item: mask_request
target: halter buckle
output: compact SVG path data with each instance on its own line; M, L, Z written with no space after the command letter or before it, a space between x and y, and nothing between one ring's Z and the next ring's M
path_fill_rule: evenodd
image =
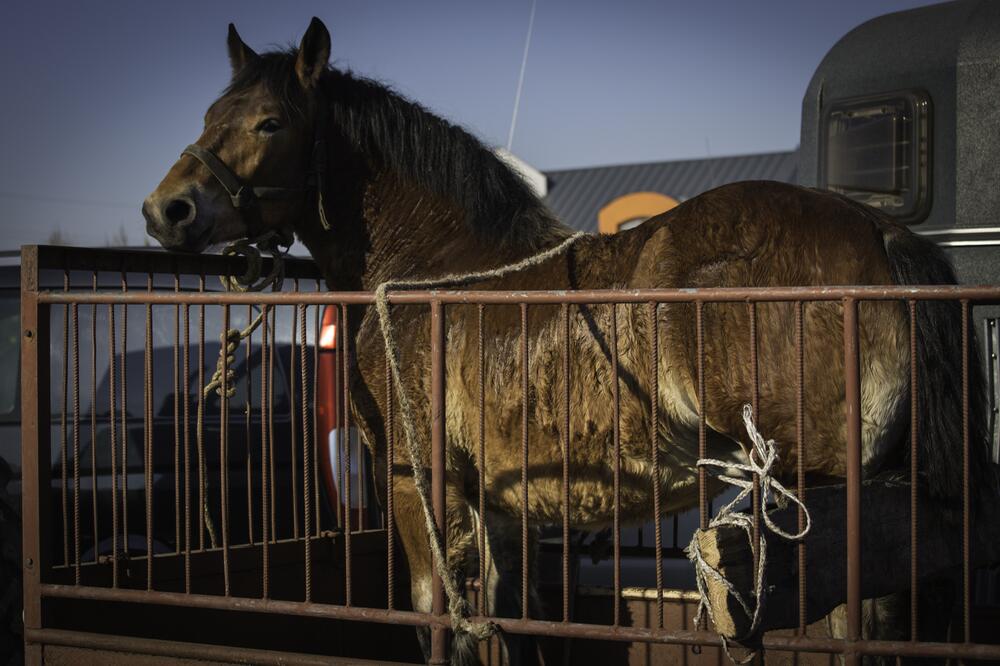
M252 188L244 185L234 194L231 194L231 201L233 206L238 209L248 207L255 203L255 196Z

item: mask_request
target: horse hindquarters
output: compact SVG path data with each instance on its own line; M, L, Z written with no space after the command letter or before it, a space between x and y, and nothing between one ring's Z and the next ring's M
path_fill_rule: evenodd
M963 441L964 427L962 339L965 332L968 340L969 461L973 498L986 499L997 493L996 467L991 463L987 441L987 412L985 382L972 322L968 322L968 329L963 332L962 307L954 301L924 301L916 303L918 431L918 461L931 495L952 511L960 508L963 483ZM941 249L932 242L888 223L881 226L894 283L901 285L945 285L958 283L953 268Z

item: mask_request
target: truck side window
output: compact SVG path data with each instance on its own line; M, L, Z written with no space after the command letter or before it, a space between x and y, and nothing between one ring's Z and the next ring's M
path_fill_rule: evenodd
M821 186L881 210L907 223L917 223L924 219L929 211L930 193L930 100L924 92L910 91L832 102L824 116L821 138Z

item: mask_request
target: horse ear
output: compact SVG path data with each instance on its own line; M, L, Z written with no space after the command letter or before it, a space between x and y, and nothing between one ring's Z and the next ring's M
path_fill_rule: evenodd
M230 23L228 29L228 36L227 43L233 78L245 67L250 63L259 57L252 49L243 42L236 29L234 24Z
M303 87L307 89L313 88L318 82L329 61L331 45L329 33L323 22L314 16L309 26L301 41L296 62L296 72Z

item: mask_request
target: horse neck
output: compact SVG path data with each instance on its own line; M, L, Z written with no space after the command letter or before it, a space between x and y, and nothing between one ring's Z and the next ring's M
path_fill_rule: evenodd
M467 134L383 89L387 101L395 105L392 120L400 126L366 134L365 114L378 115L380 99L371 95L373 83L338 74L334 84L340 89L327 91L331 100L363 98L363 102L331 111L328 135L331 170L328 179L327 213L334 229L323 232L316 215L310 215L297 232L327 276L331 287L337 289L373 289L384 280L425 279L494 268L532 255L563 240L569 233L504 165ZM455 174L458 164L477 167L460 182L446 187L431 177L420 183L422 173ZM406 145L407 137L430 135L436 143L412 155L399 155L399 144ZM366 94L352 96L351 86L364 88ZM435 163L426 161L425 154L440 154ZM391 160L384 156L397 151ZM351 128L338 127L338 122Z
M486 238L471 227L465 211L455 204L423 188L402 182L394 174L382 173L362 184L360 192L350 196L336 196L331 216L332 230L327 232L320 228L318 218L299 230L300 237L324 272L332 288L371 290L387 280L417 280L487 270L515 262L561 242L570 233L564 226L547 218L529 228L535 233L512 233L502 239ZM346 211L351 200L359 202L360 210Z

